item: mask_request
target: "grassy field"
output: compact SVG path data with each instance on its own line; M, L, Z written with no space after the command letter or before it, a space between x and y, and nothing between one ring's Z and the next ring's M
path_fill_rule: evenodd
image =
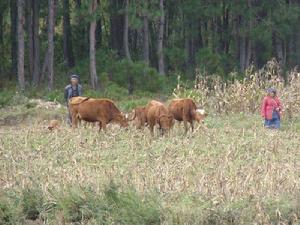
M89 127L73 130L65 124L53 132L48 131L46 127L48 118L64 118L64 108L46 109L36 109L36 105L25 106L18 111L14 108L5 108L0 110L0 119L3 123L0 130L0 224L177 224L262 224L300 224L300 120L283 121L283 129L277 132L263 129L261 117L249 114L209 115L204 126L197 127L196 131L185 136L183 127L176 123L170 137L159 137L151 138L147 127L144 131L136 130L132 124L128 130L120 129L118 125L110 125L107 133L98 133L96 128ZM4 123L17 118L17 123ZM27 119L22 118L25 112Z

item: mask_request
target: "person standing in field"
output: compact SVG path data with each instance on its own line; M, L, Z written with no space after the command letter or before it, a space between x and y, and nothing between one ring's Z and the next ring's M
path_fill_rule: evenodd
M72 119L71 114L69 108L69 100L73 97L82 96L82 87L79 83L79 76L74 74L75 75L71 75L70 80L70 84L69 84L65 87L64 96L67 103L68 113L68 122L71 126L72 122Z
M281 124L281 121L282 105L279 98L277 96L277 92L275 88L271 88L267 89L267 95L268 96L264 97L261 110L261 114L265 121L264 122L264 126L267 128L275 129L279 129Z

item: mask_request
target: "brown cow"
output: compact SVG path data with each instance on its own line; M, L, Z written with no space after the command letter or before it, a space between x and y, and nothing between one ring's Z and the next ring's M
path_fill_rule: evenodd
M137 129L141 129L142 127L146 126L147 120L147 116L146 107L136 107L133 111L133 118L129 120L131 121L136 119L137 123L136 124Z
M187 133L188 129L187 123L188 121L191 125L192 131L194 130L194 126L193 121L196 121L200 123L205 117L206 115L205 111L202 109L198 109L196 105L192 99L185 98L187 99L176 99L172 100L168 107L169 110L177 121L184 121L185 133Z
M156 101L152 100L146 107L147 117L147 121L152 137L154 134L154 127L156 124L159 125L159 130L160 130L162 135L163 135L170 130L173 126L174 122L174 118L172 114L169 111L161 102Z
M108 99L100 99L84 98L80 97L80 99L76 97L70 100L69 104L70 110L72 117L72 126L77 128L78 124L78 120L83 120L89 122L99 122L99 132L102 128L106 131L106 125L111 122L115 122L119 123L121 127L127 127L128 123L126 118L115 105L114 102Z
M55 130L53 129L58 129L60 125L60 122L57 120L51 120L49 123L48 128L50 131Z

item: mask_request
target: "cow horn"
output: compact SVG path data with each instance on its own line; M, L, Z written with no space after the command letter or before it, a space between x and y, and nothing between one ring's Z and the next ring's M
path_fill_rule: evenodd
M133 116L131 118L127 113L127 118L125 118L129 121L133 121L136 117L136 114L134 109L132 112Z

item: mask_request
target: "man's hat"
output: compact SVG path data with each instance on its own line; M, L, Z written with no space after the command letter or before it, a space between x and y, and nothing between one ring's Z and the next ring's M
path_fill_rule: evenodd
M75 79L79 80L80 79L78 75L74 74L70 76L70 79Z
M276 95L276 91L277 92L275 88L272 87L267 89L267 93L275 93Z

